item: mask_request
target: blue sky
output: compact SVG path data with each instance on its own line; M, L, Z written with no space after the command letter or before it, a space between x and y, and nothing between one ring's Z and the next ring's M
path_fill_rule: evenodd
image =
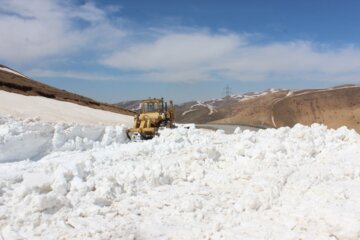
M234 93L242 93L250 91L260 91L270 88L318 88L360 82L360 30L358 26L360 22L360 3L356 1L279 1L216 1L212 0L184 1L113 1L109 0L97 1L32 0L30 5L27 0L0 0L0 63L10 66L39 81L103 101L110 102L160 96L174 99L177 103L196 99L200 100L222 97L224 88L229 85Z

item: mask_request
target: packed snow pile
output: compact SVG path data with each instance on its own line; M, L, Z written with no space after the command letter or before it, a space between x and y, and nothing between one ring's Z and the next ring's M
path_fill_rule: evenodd
M29 118L38 117L42 120L55 123L59 122L89 124L112 124L110 125L124 124L129 127L133 124L133 116L130 116L91 108L73 103L56 100L38 96L25 96L20 94L12 93L0 90L0 116L12 116L24 119Z
M33 160L37 160L52 152L80 150L81 151L106 146L110 144L127 142L126 131L126 126L120 126L82 125L76 124L56 123L46 123L42 122L37 119L17 120L8 116L7 118L0 118L0 162L6 162L19 161L27 159Z
M316 124L309 127L297 125L293 128L268 129L255 132L237 129L234 134L225 135L221 130L216 132L191 128L180 128L162 131L160 136L148 141L131 143L119 141L115 144L110 141L84 148L62 149L52 148L38 161L27 160L0 164L0 231L2 239L360 239L360 135L346 128L331 130ZM39 123L2 120L2 129L10 129L12 124L18 124L19 136L14 143L21 144L26 129L33 132L32 138L35 144L45 135ZM22 151L32 142L26 141L15 150L20 161ZM9 130L0 130L0 146L6 143L5 139ZM95 131L82 131L82 138L94 139ZM65 139L74 139L68 135Z

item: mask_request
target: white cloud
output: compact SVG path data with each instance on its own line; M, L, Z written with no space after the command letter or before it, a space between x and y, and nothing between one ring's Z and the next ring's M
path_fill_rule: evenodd
M155 41L136 44L118 51L102 60L103 64L124 70L137 70L142 76L151 80L172 81L195 81L223 79L245 81L284 80L302 80L347 81L351 79L360 79L360 49L351 46L334 49L310 42L301 40L277 43L258 44L254 42L244 34L214 34L201 32L177 33L167 33L158 37Z
M259 81L274 80L294 81L303 80L313 80L347 82L360 82L360 49L352 45L334 48L317 43L299 40L284 42L271 42L260 44L253 40L253 35L244 33L236 33L222 30L215 33L210 31L185 27L176 27L169 29L150 28L146 29L140 27L136 29L117 25L122 20L111 15L121 10L119 6L105 6L99 7L90 1L78 6L73 1L49 0L14 0L0 0L0 62L15 67L24 64L27 69L37 68L37 70L26 72L44 77L63 77L90 80L132 80L136 81L141 80L179 82L191 82L213 80ZM51 70L52 63L64 64L60 59L65 59L65 64L70 65L69 58L74 65L80 61L88 69L86 62L91 62L95 68L106 66L120 70L121 77L70 71L58 72ZM39 70L40 65L45 65L48 70ZM64 69L63 65L55 69Z
M226 56L239 46L243 41L239 36L233 35L212 35L204 33L180 34L173 33L163 36L152 43L138 44L113 54L103 61L104 63L110 66L121 68L142 70L161 69L173 69L194 68L200 65L209 64L215 60Z
M167 71L165 70L154 72L154 71L142 73L140 79L149 81L154 80L166 82L196 82L201 81L214 80L213 76L206 71L207 70L195 69L183 69L178 70L171 70ZM135 77L137 76L133 76L133 78Z
M58 57L84 50L96 49L97 46L101 46L112 45L125 35L125 31L114 26L110 22L107 18L107 13L91 3L86 3L80 6L71 5L68 1L44 0L33 0L30 2L26 0L0 0L0 60L4 62L8 62L16 64L23 63L30 63L34 61L48 57ZM83 26L78 25L83 24Z
M113 81L126 80L121 76L106 75L94 73L89 72L73 71L58 71L39 69L32 69L25 74L32 77L30 78L59 78L76 79L80 80L97 81Z

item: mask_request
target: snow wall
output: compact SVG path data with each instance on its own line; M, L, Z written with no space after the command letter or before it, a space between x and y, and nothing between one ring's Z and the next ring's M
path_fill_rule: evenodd
M49 153L59 151L82 151L99 147L102 147L113 144L123 143L127 141L125 126L80 125L78 124L54 123L48 123L40 121L36 119L18 120L8 117L6 118L0 118L0 162L11 162L25 160L38 160Z

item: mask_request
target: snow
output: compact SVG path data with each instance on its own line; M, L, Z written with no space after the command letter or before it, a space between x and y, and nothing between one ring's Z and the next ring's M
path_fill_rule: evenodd
M271 118L273 126L276 127L277 126L275 122L274 115L273 113L271 117Z
M265 91L259 92L250 92L242 94L236 95L231 95L230 97L238 100L238 102L246 101L252 99L254 99L258 97L263 96L270 94L277 93L281 91L289 91L285 89L278 89L272 88L270 89Z
M142 110L141 109L142 107L141 102L137 107L132 109L134 111Z
M216 112L217 112L217 107L219 106L219 102L225 102L223 101L229 102L233 100L239 102L248 101L246 100L254 99L258 97L276 93L282 91L287 91L289 90L281 89L277 89L271 88L271 89L261 92L250 92L242 94L232 94L223 98L218 99L214 99L207 101L196 101L196 103L195 104L190 106L188 110L184 111L181 116L184 116L192 112L199 110L198 106L206 107L209 111L208 115L210 116ZM183 103L182 105L179 106L183 106Z
M324 125L315 124L310 127L298 125L292 128L267 129L254 132L237 128L233 134L196 129L191 125L171 130L166 129L157 137L149 141L129 143L121 126L93 126L62 124L63 130L55 130L61 125L54 123L44 123L38 120L22 121L11 118L0 118L0 146L4 164L0 164L0 238L7 239L360 239L360 135L344 127L336 130L328 129ZM4 147L10 140L13 150L3 155ZM29 160L34 153L39 153L35 159Z
M52 122L59 122L87 124L124 124L129 127L133 125L133 117L126 115L91 108L68 102L60 101L38 96L26 96L14 93L3 91L0 90L0 116L14 116L22 119L31 118L36 116L45 121Z
M182 115L183 116L184 116L189 113L197 110L198 109L191 108L194 106L190 106L192 107L188 110L183 112Z
M278 90L272 89L271 89L268 91L258 92L246 93L243 95L234 95L233 97L238 99L238 102L240 102L256 98L262 96L264 96L271 93L275 93L279 91Z
M209 104L206 104L206 105L209 110L209 111L208 115L212 115L215 111L216 113L216 110L214 106Z
M65 151L86 150L109 145L111 143L122 143L126 141L125 133L127 128L123 126L81 125L77 124L55 123L47 123L41 122L35 119L29 119L23 121L8 117L9 118L0 118L0 163L5 162L20 161L26 159L37 160L52 152Z
M201 106L207 108L208 108L209 112L208 115L212 115L215 111L216 113L216 107L210 104L204 103L200 102L202 101L197 101L196 104L192 105L189 109L189 110L183 112L182 115L183 116L184 116L189 113L197 110L196 107Z
M18 75L25 78L29 78L27 77L24 75L23 75L20 73L8 68L4 67L0 67L0 71L3 71Z
M287 97L288 97L294 94L294 92L293 91L289 91L286 96Z

